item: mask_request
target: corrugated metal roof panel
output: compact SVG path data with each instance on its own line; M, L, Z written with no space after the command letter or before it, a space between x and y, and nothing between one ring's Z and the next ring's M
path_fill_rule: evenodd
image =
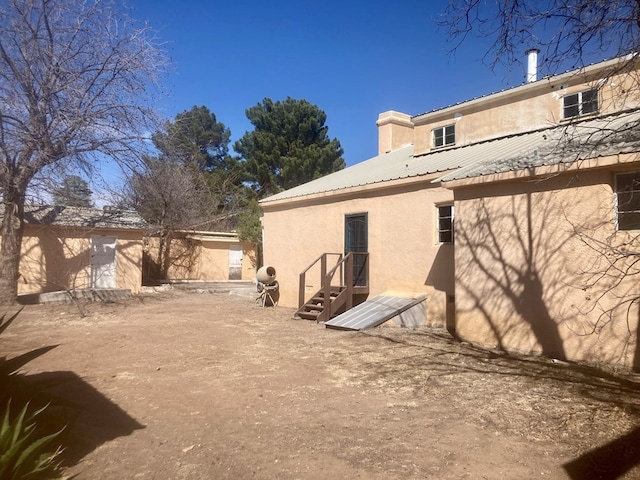
M521 170L528 168L560 164L624 153L640 151L640 110L621 114L578 122L480 144L471 145L462 149L474 160L463 167L434 180L441 182Z
M446 181L503 172L520 170L529 167L571 162L582 159L640 150L640 125L634 130L629 128L629 124L640 123L640 110L617 115L587 120L479 142L474 144L433 151L414 157L412 145L399 150L375 157L342 170L264 199L262 203L333 191L353 187L456 170L433 181Z
M426 296L417 298L399 297L379 295L358 305L342 314L324 323L326 327L330 328L348 330L362 330L375 327L400 314L410 308L425 300Z
M309 195L380 182L403 177L409 175L405 167L413 157L413 146L408 146L401 149L378 156L304 184L295 187L263 199L261 203Z

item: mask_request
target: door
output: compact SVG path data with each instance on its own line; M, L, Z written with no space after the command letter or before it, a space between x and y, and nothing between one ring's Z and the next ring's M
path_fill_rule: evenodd
M228 280L242 280L242 265L243 255L242 246L238 244L231 244L229 248L229 273Z
M345 215L345 255L351 252L367 252L368 248L367 213L361 214ZM366 286L367 276L367 259L366 255L355 255L353 261L353 276L354 286Z
M90 263L91 283L91 288L116 288L116 238L108 236L91 236L91 243Z

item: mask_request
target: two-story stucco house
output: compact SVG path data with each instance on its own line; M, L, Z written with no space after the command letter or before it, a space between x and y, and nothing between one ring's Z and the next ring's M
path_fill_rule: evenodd
M514 351L533 352L571 360L614 363L640 368L637 351L639 281L635 265L640 223L640 107L636 57L625 57L599 63L552 77L536 79L510 89L414 116L389 111L379 115L379 155L346 169L262 200L265 262L276 267L281 290L280 305L298 306L323 288L321 279L349 252L359 252L351 262L338 265L333 281L337 291L344 282L358 286L361 297L393 292L410 295L427 294L425 323L444 325L461 339Z

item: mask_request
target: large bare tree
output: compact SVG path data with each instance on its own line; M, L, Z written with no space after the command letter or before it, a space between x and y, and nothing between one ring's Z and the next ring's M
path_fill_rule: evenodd
M640 0L556 0L552 1L510 0L450 0L438 23L454 42L454 51L468 36L482 36L490 39L492 45L485 54L485 60L493 67L501 64L508 67L518 63L526 49L535 48L540 49L543 60L543 74L554 74L561 70L577 68L602 59L638 52L640 45Z
M3 215L0 230L2 241L0 252L0 303L11 303L16 299L25 197L28 187L38 173L57 164L74 162L88 168L100 155L119 160L135 158L145 135L154 130L150 93L166 63L166 56L157 45L148 26L135 24L114 2L98 0L5 0L0 3L0 182Z

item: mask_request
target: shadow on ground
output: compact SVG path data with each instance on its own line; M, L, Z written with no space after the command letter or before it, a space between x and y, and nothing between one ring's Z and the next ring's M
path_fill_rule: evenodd
M55 405L62 405L64 410L62 415L69 424L68 430L65 440L65 449L62 455L64 466L70 466L76 464L84 457L101 445L118 437L130 435L136 430L146 428L118 406L73 372L67 371L59 371L28 375L27 379L40 385L52 385L46 391L46 396L54 396L57 400Z

